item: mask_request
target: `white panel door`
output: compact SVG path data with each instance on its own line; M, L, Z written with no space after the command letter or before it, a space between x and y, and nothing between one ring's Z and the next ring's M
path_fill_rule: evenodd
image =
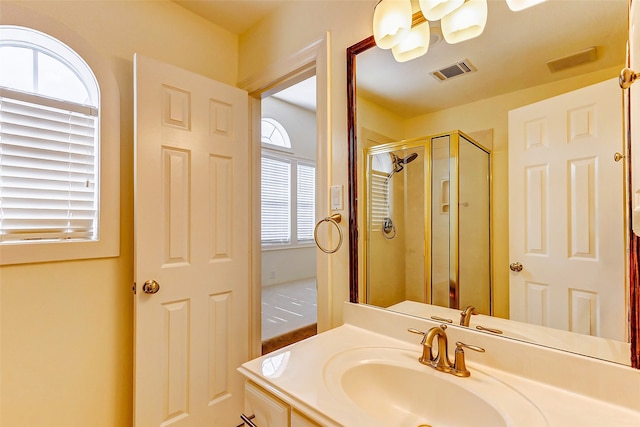
M509 215L510 261L523 264L522 272L510 271L510 319L624 341L626 337L624 311L618 308L624 306L624 258L625 254L623 214L623 163L614 161L614 153L623 151L621 94L616 78L511 111L509 115Z
M249 278L249 194L248 98L246 92L137 54L134 59L135 77L135 278L137 285L135 305L135 426L140 427L171 426L236 426L243 407L243 381L236 368L248 358ZM160 286L156 294L143 291L145 281L152 292L151 280Z

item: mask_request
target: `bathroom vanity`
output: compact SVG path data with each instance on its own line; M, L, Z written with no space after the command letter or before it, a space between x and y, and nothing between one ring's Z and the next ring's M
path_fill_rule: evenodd
M344 309L344 325L246 363L238 369L247 379L245 394L245 417L258 427L359 426L486 426L497 427L636 426L640 425L640 371L622 365L452 326L445 329L448 342L448 356L453 367L456 342L482 347L485 353L465 350L466 367L471 375L466 378L439 371L418 361L423 353L422 336L407 332L409 328L425 332L442 326L439 322L369 306L346 303Z

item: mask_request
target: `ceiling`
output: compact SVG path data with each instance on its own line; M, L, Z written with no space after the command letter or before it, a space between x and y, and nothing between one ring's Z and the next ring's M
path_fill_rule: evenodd
M176 3L207 20L235 34L242 34L270 13L284 2L283 0L253 0L249 1L241 0L172 0Z
M488 19L484 32L477 38L452 45L443 40L431 45L426 55L412 61L399 63L394 60L390 51L374 48L357 56L357 94L405 118L411 117L495 96L576 76L580 74L616 66L622 67L625 61L627 33L627 0L552 0L519 12L510 12L504 0L489 0ZM547 61L567 56L592 46L597 48L597 61L553 73L547 65ZM478 71L443 81L437 80L430 72L467 59L476 67ZM440 30L438 21L431 23L432 35Z
M404 117L414 116L522 89L576 76L583 73L624 64L627 29L627 0L551 0L517 13L509 10L504 0L489 0L487 25L482 35L475 39L453 45L447 43L439 37L439 21L430 23L433 42L425 56L405 63L396 63L389 51L376 48L359 55L357 59L358 94ZM242 34L288 0L235 0L231 1L173 0L178 4L219 26L237 34ZM566 56L592 46L597 49L597 61L553 73L545 63L550 60ZM467 58L477 68L476 72L440 82L428 73ZM308 100L311 92L308 83L305 88L306 94L296 94L296 86L286 91L287 102L298 103L297 99ZM334 6L339 14L340 3L326 0L328 8ZM418 7L418 0L412 0L415 11ZM312 108L308 103L303 108Z

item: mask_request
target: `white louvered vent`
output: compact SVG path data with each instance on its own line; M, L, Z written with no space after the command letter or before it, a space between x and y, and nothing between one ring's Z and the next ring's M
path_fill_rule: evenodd
M456 63L442 68L431 73L437 80L442 81L451 79L459 76L477 71L474 65L467 59L465 59Z
M372 170L370 175L371 179L370 184L370 207L371 211L370 222L371 231L377 231L381 230L384 218L391 216L391 209L388 174L377 170Z

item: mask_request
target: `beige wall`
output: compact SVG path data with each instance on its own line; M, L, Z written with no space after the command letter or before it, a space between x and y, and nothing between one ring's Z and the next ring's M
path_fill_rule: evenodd
M121 246L119 258L9 266L0 268L0 385L0 426L7 427L45 426L118 427L132 425L133 385L133 300L131 291L133 274L133 53L138 52L233 85L237 82L238 37L201 19L169 1L82 1L10 2L3 0L0 4L0 23L5 24L44 24L90 44L109 64L120 90L121 140Z
M262 286L268 286L286 283L306 279L316 278L316 265L315 260L316 250L315 246L305 246L301 247L262 250Z

